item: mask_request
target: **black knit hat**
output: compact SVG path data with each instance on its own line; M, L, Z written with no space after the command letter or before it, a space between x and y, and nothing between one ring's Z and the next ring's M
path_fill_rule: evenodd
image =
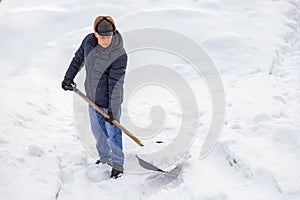
M114 26L110 21L105 18L104 18L97 24L96 29L96 31L99 35L104 36L108 36L113 35L114 31Z

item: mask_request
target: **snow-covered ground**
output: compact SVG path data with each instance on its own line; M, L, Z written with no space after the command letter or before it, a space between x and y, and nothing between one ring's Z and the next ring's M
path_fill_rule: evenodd
M70 200L81 199L165 199L230 200L296 200L300 199L300 107L300 0L205 0L201 1L191 0L160 1L150 0L140 2L132 0L120 1L82 1L74 0L50 1L17 0L13 1L4 0L0 4L0 45L1 72L0 137L0 200L29 199L33 200L48 199ZM73 116L73 93L61 90L60 84L73 54L86 34L92 31L93 19L99 15L110 15L115 18L120 32L149 27L164 28L182 33L195 41L204 48L216 65L224 84L226 99L226 118L222 135L216 147L209 156L202 160L198 159L202 140L209 127L211 112L208 95L198 96L201 113L197 136L191 149L191 158L169 173L165 174L151 171L136 173L131 171L125 172L122 178L114 180L109 179L109 168L94 165L95 158L90 155L80 141ZM132 142L124 136L125 151L130 151ZM195 77L192 73L181 69L182 74L188 77ZM138 116L142 124L148 124L147 117ZM138 105L131 109L144 109Z

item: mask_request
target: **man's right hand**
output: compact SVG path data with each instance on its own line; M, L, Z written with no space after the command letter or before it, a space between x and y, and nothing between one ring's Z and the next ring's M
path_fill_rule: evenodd
M62 82L62 87L66 92L68 90L73 91L73 88L75 84L73 80L68 78L64 78L64 80Z

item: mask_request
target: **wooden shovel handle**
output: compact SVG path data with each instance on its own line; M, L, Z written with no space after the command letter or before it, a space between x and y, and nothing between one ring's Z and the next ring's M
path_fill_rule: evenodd
M85 101L89 103L89 105L90 105L106 118L107 118L111 117L103 110L93 102L85 95L78 89L77 89L75 85L73 88L73 91L83 98ZM133 140L140 146L144 146L138 138L136 137L131 133L117 121L115 120L113 120L112 123L120 129Z

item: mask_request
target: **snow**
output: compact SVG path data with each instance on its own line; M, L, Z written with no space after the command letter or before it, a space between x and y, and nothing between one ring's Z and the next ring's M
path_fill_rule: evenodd
M201 1L193 0L158 1L150 0L139 2L132 0L107 2L90 0L83 2L76 0L49 1L17 0L0 2L1 47L0 52L1 66L0 84L1 90L0 119L0 200L30 199L34 200L45 199L73 200L92 199L165 199L260 200L270 199L277 200L298 200L300 196L300 114L300 75L300 0L205 0ZM95 149L90 149L80 139L79 131L84 130L89 136L88 121L85 111L79 117L75 112L85 107L86 103L69 92L64 92L60 87L63 76L74 53L84 36L92 30L92 24L95 17L102 14L113 16L121 33L140 28L162 28L178 32L189 37L203 47L218 69L225 89L226 101L226 116L221 138L209 156L200 161L199 156L203 141L209 128L212 113L210 97L201 78L183 62L164 52L144 51L148 55L143 59L143 54L131 54L129 68L146 64L157 58L156 64L168 65L179 73L189 82L198 102L199 117L195 140L190 150L191 158L167 173L149 171L139 168L133 155L141 149L124 134L124 147L127 158L124 175L118 179L109 179L110 166L95 166ZM168 133L177 132L182 115L179 103L172 93L156 85L137 92L130 98L129 116L136 126L136 130L142 130L146 127L159 121L153 113L166 113L164 123L167 128L161 132ZM147 141L147 135L132 131L148 145L148 151L158 151L160 147ZM163 135L156 135L160 139L164 139ZM79 124L77 119L83 119Z

